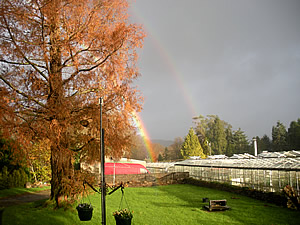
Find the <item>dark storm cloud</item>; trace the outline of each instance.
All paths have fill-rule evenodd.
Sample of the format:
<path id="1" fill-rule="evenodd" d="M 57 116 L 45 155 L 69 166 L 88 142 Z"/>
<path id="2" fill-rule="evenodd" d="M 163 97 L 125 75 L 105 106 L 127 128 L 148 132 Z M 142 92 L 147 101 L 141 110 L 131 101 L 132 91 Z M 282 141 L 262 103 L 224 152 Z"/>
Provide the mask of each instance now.
<path id="1" fill-rule="evenodd" d="M 298 103 L 300 94 L 300 35 L 300 1 L 284 0 L 286 1 L 266 0 L 249 1 L 243 0 L 189 0 L 185 1 L 175 0 L 139 0 L 132 4 L 133 21 L 143 23 L 148 34 L 144 48 L 140 52 L 139 66 L 142 75 L 136 83 L 145 97 L 144 109 L 141 115 L 151 137 L 158 139 L 173 139 L 178 136 L 185 136 L 192 123 L 191 113 L 186 98 L 178 86 L 183 85 L 193 100 L 193 105 L 199 115 L 216 114 L 222 119 L 232 124 L 234 129 L 240 128 L 245 131 L 249 138 L 257 135 L 270 134 L 272 126 L 280 119 L 288 128 L 290 122 L 300 117 L 300 104 Z M 182 84 L 176 83 L 170 67 L 161 52 L 165 52 L 181 77 Z"/>

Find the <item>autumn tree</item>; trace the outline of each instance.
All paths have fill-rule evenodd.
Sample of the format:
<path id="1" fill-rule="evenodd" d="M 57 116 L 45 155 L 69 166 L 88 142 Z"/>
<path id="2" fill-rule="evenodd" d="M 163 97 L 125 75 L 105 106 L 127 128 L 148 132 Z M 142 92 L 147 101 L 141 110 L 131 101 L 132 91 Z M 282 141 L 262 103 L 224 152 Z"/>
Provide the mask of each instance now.
<path id="1" fill-rule="evenodd" d="M 8 139 L 4 138 L 0 133 L 0 173 L 4 166 L 5 167 L 7 168 L 9 172 L 16 170 L 20 168 L 24 165 L 24 159 L 22 160 L 23 159 L 16 160 L 14 156 L 14 152 L 13 149 L 15 149 L 15 141 L 11 139 Z M 17 148 L 20 148 L 18 145 Z"/>
<path id="2" fill-rule="evenodd" d="M 143 141 L 143 138 L 139 135 L 134 135 L 132 138 L 132 144 L 130 149 L 129 158 L 141 160 L 145 160 L 148 156 L 149 158 L 148 153 L 146 147 Z"/>
<path id="3" fill-rule="evenodd" d="M 183 143 L 183 139 L 180 137 L 176 137 L 173 142 L 174 143 L 170 145 L 168 149 L 170 153 L 170 156 L 172 160 L 177 160 L 182 158 L 181 152 L 181 148 Z"/>
<path id="4" fill-rule="evenodd" d="M 38 0 L 32 1 L 16 0 L 12 1 L 2 0 L 0 4 L 0 72 L 1 88 L 7 92 L 5 96 L 17 119 L 12 120 L 14 132 L 17 132 L 16 138 L 20 140 L 49 139 L 51 155 L 51 199 L 55 199 L 58 205 L 60 198 L 70 194 L 75 181 L 72 160 L 75 152 L 81 151 L 81 156 L 88 162 L 99 158 L 99 145 L 100 141 L 99 130 L 100 119 L 99 106 L 99 98 L 103 97 L 104 101 L 103 112 L 103 126 L 105 130 L 105 144 L 108 155 L 120 157 L 130 144 L 130 136 L 135 128 L 131 120 L 133 111 L 140 111 L 142 99 L 132 85 L 132 81 L 138 76 L 136 48 L 142 46 L 144 34 L 140 26 L 129 23 L 127 14 L 128 4 L 126 0 Z"/>
<path id="5" fill-rule="evenodd" d="M 149 146 L 151 150 L 149 151 L 152 152 L 153 155 L 151 156 L 153 161 L 154 162 L 158 161 L 158 159 L 159 155 L 163 156 L 164 152 L 164 146 L 158 143 L 156 143 L 150 142 L 150 146 Z M 150 152 L 149 154 L 151 154 Z"/>

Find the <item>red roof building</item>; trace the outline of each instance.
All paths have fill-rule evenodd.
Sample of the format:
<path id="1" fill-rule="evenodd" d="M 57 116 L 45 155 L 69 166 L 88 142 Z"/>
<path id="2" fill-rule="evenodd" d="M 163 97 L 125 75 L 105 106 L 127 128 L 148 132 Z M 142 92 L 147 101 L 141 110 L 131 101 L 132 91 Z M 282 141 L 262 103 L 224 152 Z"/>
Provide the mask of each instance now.
<path id="1" fill-rule="evenodd" d="M 109 162 L 105 163 L 105 175 L 122 174 L 140 174 L 149 173 L 149 172 L 143 165 L 135 163 L 120 163 Z"/>

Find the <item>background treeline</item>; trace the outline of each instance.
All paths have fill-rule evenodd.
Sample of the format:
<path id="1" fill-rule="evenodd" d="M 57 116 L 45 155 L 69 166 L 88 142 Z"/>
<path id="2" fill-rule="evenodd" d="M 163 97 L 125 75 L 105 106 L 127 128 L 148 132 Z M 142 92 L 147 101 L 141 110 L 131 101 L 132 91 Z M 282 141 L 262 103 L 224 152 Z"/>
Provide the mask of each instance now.
<path id="1" fill-rule="evenodd" d="M 216 115 L 209 115 L 205 117 L 201 115 L 198 117 L 193 118 L 195 123 L 195 131 L 205 154 L 210 155 L 224 154 L 231 157 L 234 154 L 238 154 L 247 153 L 254 154 L 253 138 L 257 139 L 258 153 L 265 151 L 275 151 L 298 150 L 300 149 L 300 118 L 296 121 L 292 121 L 288 130 L 279 120 L 276 125 L 272 127 L 272 138 L 268 137 L 266 134 L 261 137 L 256 136 L 249 140 L 242 129 L 233 130 L 230 124 L 222 120 Z"/>
<path id="2" fill-rule="evenodd" d="M 0 132 L 0 189 L 3 188 L 23 186 L 26 181 L 31 181 L 32 183 L 45 182 L 49 182 L 51 176 L 49 143 L 44 140 L 35 141 L 30 152 L 24 152 L 20 146 L 11 138 L 4 137 Z M 254 154 L 253 138 L 249 139 L 241 129 L 233 130 L 231 125 L 218 117 L 217 115 L 209 115 L 205 117 L 201 116 L 194 118 L 194 128 L 192 129 L 197 137 L 201 146 L 200 150 L 205 155 L 213 155 L 224 154 L 228 156 L 245 153 Z M 133 136 L 131 152 L 123 156 L 129 158 L 152 161 L 148 151 L 152 151 L 153 161 L 174 161 L 186 158 L 182 153 L 182 149 L 184 149 L 184 145 L 190 135 L 191 128 L 185 138 L 178 137 L 174 139 L 173 144 L 168 146 L 164 146 L 158 143 L 150 143 L 147 149 L 144 138 L 138 135 Z M 268 137 L 266 134 L 261 137 L 256 137 L 258 148 L 258 153 L 265 151 L 275 151 L 300 150 L 300 119 L 291 122 L 287 129 L 279 120 L 272 128 L 272 136 Z"/>
<path id="3" fill-rule="evenodd" d="M 151 159 L 149 151 L 151 152 L 153 160 L 154 162 L 161 161 L 172 161 L 176 159 L 180 159 L 182 158 L 180 150 L 183 143 L 183 139 L 180 137 L 175 138 L 173 144 L 172 144 L 168 146 L 167 147 L 159 143 L 155 143 L 148 140 L 147 141 L 148 147 L 145 143 L 145 139 L 142 137 L 138 135 L 137 135 L 133 137 L 131 149 L 130 153 L 125 155 L 125 157 L 141 160 L 145 160 L 150 162 L 152 159 Z"/>
<path id="4" fill-rule="evenodd" d="M 206 155 L 225 155 L 230 157 L 234 154 L 239 154 L 248 153 L 254 155 L 254 149 L 253 138 L 257 139 L 258 154 L 264 151 L 272 152 L 277 151 L 300 150 L 300 119 L 291 122 L 289 127 L 287 129 L 279 120 L 272 128 L 272 136 L 270 137 L 266 134 L 261 137 L 257 136 L 250 139 L 247 136 L 244 131 L 240 128 L 233 130 L 232 125 L 221 119 L 216 115 L 209 115 L 205 116 L 199 115 L 201 116 L 193 118 L 195 126 L 193 128 L 196 136 L 197 136 L 201 146 L 201 151 Z M 182 154 L 183 146 L 189 140 L 187 140 L 190 135 L 191 130 L 190 130 L 185 138 L 177 137 L 172 144 L 166 147 L 157 143 L 151 143 L 151 147 L 155 157 L 154 161 L 173 161 L 185 158 Z M 148 151 L 145 146 L 143 138 L 139 136 L 136 136 L 129 157 L 142 160 L 146 159 L 150 160 Z"/>

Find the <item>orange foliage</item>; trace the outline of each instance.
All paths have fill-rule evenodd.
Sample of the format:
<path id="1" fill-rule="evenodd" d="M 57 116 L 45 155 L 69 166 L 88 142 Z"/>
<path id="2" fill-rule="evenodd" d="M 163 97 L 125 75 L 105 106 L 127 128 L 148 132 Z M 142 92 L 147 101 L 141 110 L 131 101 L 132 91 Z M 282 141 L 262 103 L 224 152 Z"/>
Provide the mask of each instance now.
<path id="1" fill-rule="evenodd" d="M 9 1 L 3 0 L 0 4 L 0 46 L 1 51 L 0 62 L 0 86 L 6 90 L 0 102 L 3 110 L 9 111 L 6 106 L 12 108 L 16 119 L 9 121 L 11 125 L 11 131 L 16 130 L 17 136 L 26 140 L 32 140 L 37 138 L 49 140 L 51 150 L 52 180 L 52 198 L 59 198 L 67 188 L 62 185 L 65 178 L 71 178 L 75 175 L 71 170 L 71 161 L 75 151 L 81 151 L 86 160 L 92 161 L 99 158 L 99 127 L 100 123 L 99 102 L 99 97 L 104 97 L 103 114 L 103 127 L 105 131 L 105 143 L 107 151 L 111 156 L 120 157 L 130 146 L 130 137 L 135 129 L 131 120 L 131 111 L 141 111 L 142 98 L 137 90 L 132 87 L 132 81 L 138 77 L 137 58 L 136 48 L 142 47 L 144 32 L 140 26 L 129 23 L 127 14 L 128 4 L 126 0 L 48 0 L 26 1 L 21 0 Z M 82 126 L 80 122 L 84 120 L 89 122 L 87 126 Z"/>

